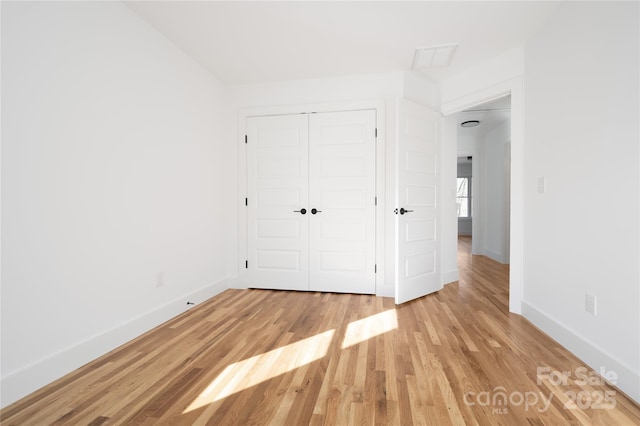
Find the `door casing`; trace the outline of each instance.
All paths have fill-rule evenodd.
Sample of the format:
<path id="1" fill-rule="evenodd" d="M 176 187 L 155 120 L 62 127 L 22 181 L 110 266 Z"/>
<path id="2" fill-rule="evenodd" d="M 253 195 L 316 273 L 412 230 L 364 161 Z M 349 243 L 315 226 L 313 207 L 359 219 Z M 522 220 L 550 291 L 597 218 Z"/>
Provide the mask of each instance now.
<path id="1" fill-rule="evenodd" d="M 521 77 L 516 77 L 495 85 L 489 86 L 442 104 L 441 111 L 446 116 L 506 95 L 511 95 L 511 160 L 510 183 L 510 229 L 509 258 L 510 262 L 509 285 L 509 311 L 521 315 L 522 308 L 524 273 L 524 132 L 523 124 L 524 120 L 523 82 Z"/>
<path id="2" fill-rule="evenodd" d="M 245 108 L 238 110 L 238 135 L 237 139 L 238 149 L 238 201 L 237 205 L 238 217 L 238 279 L 234 288 L 248 288 L 248 283 L 245 263 L 248 254 L 247 213 L 245 206 L 245 198 L 247 198 L 247 170 L 245 137 L 246 133 L 246 121 L 248 117 L 297 114 L 320 112 L 334 112 L 372 109 L 376 111 L 377 121 L 376 166 L 376 176 L 377 200 L 375 256 L 377 269 L 375 278 L 376 295 L 393 297 L 393 285 L 384 283 L 385 271 L 385 266 L 388 261 L 385 251 L 385 222 L 388 216 L 388 209 L 385 194 L 387 185 L 386 178 L 386 135 L 388 118 L 386 114 L 384 101 L 373 100 L 371 101 L 361 101 L 265 107 Z"/>

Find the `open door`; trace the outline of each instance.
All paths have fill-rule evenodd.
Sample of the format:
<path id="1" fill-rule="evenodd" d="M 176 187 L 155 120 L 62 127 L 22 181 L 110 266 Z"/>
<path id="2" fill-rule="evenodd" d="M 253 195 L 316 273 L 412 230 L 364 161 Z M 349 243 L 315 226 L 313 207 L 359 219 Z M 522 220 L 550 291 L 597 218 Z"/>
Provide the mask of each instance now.
<path id="1" fill-rule="evenodd" d="M 395 222 L 396 238 L 396 258 L 395 303 L 400 304 L 440 290 L 442 286 L 440 270 L 439 211 L 438 199 L 439 173 L 439 131 L 441 118 L 439 113 L 414 103 L 401 99 L 398 104 L 398 133 L 396 151 L 396 218 Z"/>

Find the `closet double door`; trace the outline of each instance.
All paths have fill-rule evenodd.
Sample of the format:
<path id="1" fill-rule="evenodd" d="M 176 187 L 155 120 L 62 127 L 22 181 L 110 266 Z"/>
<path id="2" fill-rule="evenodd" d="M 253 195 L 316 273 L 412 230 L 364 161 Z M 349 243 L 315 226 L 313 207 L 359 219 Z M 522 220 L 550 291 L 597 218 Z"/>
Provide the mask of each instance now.
<path id="1" fill-rule="evenodd" d="M 247 117 L 247 198 L 248 240 L 247 279 L 250 287 L 274 289 L 361 293 L 375 293 L 376 138 L 376 110 L 353 111 L 256 117 Z"/>

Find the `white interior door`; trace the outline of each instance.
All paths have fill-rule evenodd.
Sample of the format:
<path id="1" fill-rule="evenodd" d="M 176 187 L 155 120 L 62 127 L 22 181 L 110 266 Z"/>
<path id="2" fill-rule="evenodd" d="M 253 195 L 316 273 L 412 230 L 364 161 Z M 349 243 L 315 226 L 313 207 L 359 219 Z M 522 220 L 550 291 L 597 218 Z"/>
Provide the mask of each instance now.
<path id="1" fill-rule="evenodd" d="M 438 184 L 439 138 L 440 115 L 432 110 L 405 100 L 400 100 L 398 106 L 398 132 L 396 152 L 397 193 L 396 212 L 396 278 L 395 301 L 399 304 L 442 289 L 440 272 Z"/>
<path id="2" fill-rule="evenodd" d="M 248 228 L 247 279 L 250 287 L 279 289 L 307 290 L 309 285 L 308 264 L 308 248 L 309 244 L 308 227 L 309 216 L 308 207 L 308 115 L 297 114 L 285 116 L 251 117 L 246 120 L 247 140 L 247 209 Z"/>
<path id="3" fill-rule="evenodd" d="M 375 235 L 376 112 L 372 110 L 311 114 L 309 120 L 310 139 L 309 164 L 310 194 L 309 203 L 310 249 L 309 253 L 310 277 L 310 290 L 319 291 L 361 293 L 375 293 Z"/>

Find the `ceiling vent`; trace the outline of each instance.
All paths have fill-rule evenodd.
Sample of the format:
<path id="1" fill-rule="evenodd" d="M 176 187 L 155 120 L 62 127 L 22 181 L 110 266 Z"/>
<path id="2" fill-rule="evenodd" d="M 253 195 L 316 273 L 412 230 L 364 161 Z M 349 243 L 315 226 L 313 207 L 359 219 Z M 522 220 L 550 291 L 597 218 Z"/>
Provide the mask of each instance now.
<path id="1" fill-rule="evenodd" d="M 428 47 L 416 48 L 413 62 L 412 69 L 416 70 L 449 67 L 458 44 L 447 44 Z"/>

